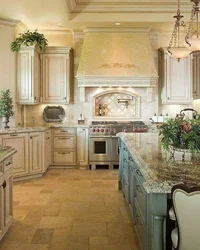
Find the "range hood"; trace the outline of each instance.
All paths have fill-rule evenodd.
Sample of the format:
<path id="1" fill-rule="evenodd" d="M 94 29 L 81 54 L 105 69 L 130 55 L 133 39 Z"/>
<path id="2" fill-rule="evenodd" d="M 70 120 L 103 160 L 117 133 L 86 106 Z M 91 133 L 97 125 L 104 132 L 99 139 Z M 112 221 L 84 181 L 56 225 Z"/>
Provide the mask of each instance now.
<path id="1" fill-rule="evenodd" d="M 85 37 L 76 77 L 77 78 L 79 87 L 97 87 L 101 86 L 124 87 L 153 87 L 157 86 L 157 81 L 158 77 L 153 57 L 152 56 L 152 51 L 149 38 L 149 29 L 145 28 L 110 28 L 104 29 L 99 28 L 97 29 L 91 28 L 86 30 L 85 31 Z"/>

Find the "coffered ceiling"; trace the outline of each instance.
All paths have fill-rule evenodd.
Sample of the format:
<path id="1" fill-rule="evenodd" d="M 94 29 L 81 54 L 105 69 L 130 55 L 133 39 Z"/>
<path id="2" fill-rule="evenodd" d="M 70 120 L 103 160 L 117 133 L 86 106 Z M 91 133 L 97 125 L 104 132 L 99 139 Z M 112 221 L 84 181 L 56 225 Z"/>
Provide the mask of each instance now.
<path id="1" fill-rule="evenodd" d="M 160 28 L 158 27 L 167 27 L 167 24 L 173 25 L 173 15 L 175 15 L 177 8 L 177 2 L 173 0 L 124 0 L 126 1 L 118 0 L 0 0 L 0 19 L 13 19 L 20 20 L 22 24 L 29 29 L 60 30 L 81 29 L 86 26 L 96 27 L 115 26 L 115 22 L 121 22 L 121 27 L 134 26 L 144 26 Z M 181 8 L 186 20 L 184 21 L 188 21 L 192 5 L 189 0 L 180 0 Z"/>

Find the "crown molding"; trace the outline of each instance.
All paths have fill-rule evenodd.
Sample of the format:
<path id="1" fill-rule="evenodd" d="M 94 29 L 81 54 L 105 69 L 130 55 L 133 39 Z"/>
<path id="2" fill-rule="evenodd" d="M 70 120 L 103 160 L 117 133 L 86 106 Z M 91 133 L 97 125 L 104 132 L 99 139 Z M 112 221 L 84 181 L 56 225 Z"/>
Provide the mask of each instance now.
<path id="1" fill-rule="evenodd" d="M 67 29 L 66 30 L 64 29 L 38 29 L 38 32 L 45 34 L 60 34 L 58 35 L 62 34 L 66 34 L 64 35 L 68 34 L 72 34 L 72 31 Z M 30 29 L 30 31 L 35 31 L 35 29 Z"/>
<path id="2" fill-rule="evenodd" d="M 84 38 L 85 34 L 83 31 L 77 30 L 73 30 L 72 32 L 74 37 L 78 39 L 81 38 L 79 39 Z"/>
<path id="3" fill-rule="evenodd" d="M 6 19 L 0 18 L 0 24 L 7 26 L 9 26 L 16 27 L 17 25 L 20 21 L 19 20 L 11 19 Z"/>
<path id="4" fill-rule="evenodd" d="M 140 27 L 142 28 L 134 27 L 127 27 L 129 28 L 123 27 L 94 27 L 96 28 L 92 27 L 85 27 L 87 28 L 83 28 L 83 32 L 86 33 L 149 33 L 150 29 L 151 28 L 145 27 Z"/>

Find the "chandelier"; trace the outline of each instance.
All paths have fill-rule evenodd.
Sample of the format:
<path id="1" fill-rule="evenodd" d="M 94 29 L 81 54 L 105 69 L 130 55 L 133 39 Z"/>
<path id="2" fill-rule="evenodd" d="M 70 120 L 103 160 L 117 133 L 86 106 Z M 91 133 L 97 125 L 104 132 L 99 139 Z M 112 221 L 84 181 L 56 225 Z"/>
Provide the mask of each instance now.
<path id="1" fill-rule="evenodd" d="M 200 2 L 200 0 L 192 0 L 190 1 L 194 3 L 193 8 L 191 12 L 191 15 L 188 28 L 185 39 L 186 43 L 190 46 L 189 49 L 193 51 L 200 50 L 200 39 L 199 35 L 198 18 L 198 14 L 200 10 L 199 4 Z"/>
<path id="2" fill-rule="evenodd" d="M 173 30 L 171 39 L 168 47 L 167 48 L 168 52 L 171 57 L 176 58 L 179 62 L 179 60 L 188 56 L 191 52 L 187 47 L 181 46 L 180 45 L 180 27 L 183 27 L 185 31 L 185 26 L 184 21 L 180 20 L 183 18 L 183 15 L 181 15 L 180 8 L 180 1 L 178 0 L 178 4 L 177 13 L 174 17 L 176 20 L 174 26 L 174 30 Z"/>

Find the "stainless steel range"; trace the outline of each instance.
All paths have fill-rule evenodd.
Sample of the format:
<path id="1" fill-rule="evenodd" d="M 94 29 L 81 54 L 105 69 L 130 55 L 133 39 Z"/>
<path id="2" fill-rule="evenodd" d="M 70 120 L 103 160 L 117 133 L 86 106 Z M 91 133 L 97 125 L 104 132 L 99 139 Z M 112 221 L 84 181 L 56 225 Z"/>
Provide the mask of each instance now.
<path id="1" fill-rule="evenodd" d="M 141 121 L 120 122 L 114 121 L 93 121 L 89 128 L 89 165 L 90 169 L 94 169 L 104 166 L 110 169 L 118 168 L 119 163 L 118 140 L 116 134 L 120 132 L 148 132 L 148 127 Z"/>

